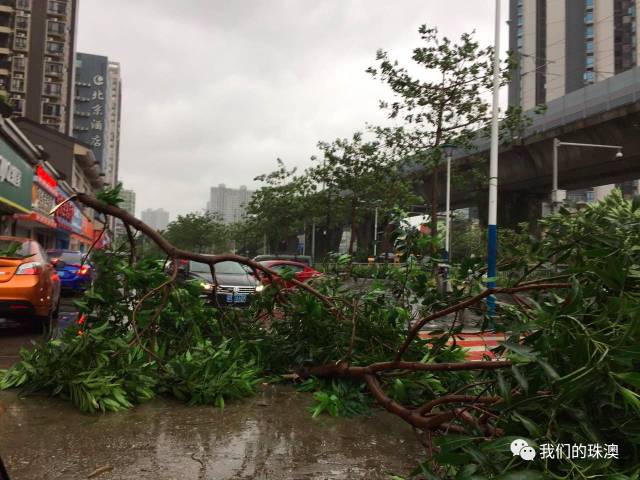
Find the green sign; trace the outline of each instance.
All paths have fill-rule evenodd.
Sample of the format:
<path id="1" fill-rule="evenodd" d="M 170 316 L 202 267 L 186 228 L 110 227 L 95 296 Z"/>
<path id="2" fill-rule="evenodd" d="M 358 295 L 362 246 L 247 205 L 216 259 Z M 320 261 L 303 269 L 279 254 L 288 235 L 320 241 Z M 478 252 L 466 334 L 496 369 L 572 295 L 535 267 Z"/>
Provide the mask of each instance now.
<path id="1" fill-rule="evenodd" d="M 27 213 L 31 211 L 33 175 L 33 168 L 8 144 L 4 138 L 0 138 L 0 203 L 13 207 L 13 209 Z"/>

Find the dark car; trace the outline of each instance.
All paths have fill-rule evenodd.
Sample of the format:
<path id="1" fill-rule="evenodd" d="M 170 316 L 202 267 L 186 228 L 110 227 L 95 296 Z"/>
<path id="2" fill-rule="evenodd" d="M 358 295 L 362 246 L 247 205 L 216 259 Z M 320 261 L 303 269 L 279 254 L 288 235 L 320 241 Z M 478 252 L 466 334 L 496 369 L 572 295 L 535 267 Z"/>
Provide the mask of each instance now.
<path id="1" fill-rule="evenodd" d="M 85 257 L 84 253 L 74 250 L 59 250 L 48 250 L 47 253 L 51 262 L 54 266 L 61 281 L 61 287 L 63 291 L 77 293 L 82 292 L 90 287 L 95 275 L 94 267 Z"/>
<path id="2" fill-rule="evenodd" d="M 215 281 L 213 281 L 210 268 L 208 264 L 192 261 L 181 265 L 181 271 L 185 272 L 187 279 L 199 281 L 203 289 L 203 293 L 215 304 L 221 306 L 248 306 L 255 294 L 263 290 L 263 286 L 251 270 L 236 262 L 230 261 L 219 262 L 215 266 Z"/>

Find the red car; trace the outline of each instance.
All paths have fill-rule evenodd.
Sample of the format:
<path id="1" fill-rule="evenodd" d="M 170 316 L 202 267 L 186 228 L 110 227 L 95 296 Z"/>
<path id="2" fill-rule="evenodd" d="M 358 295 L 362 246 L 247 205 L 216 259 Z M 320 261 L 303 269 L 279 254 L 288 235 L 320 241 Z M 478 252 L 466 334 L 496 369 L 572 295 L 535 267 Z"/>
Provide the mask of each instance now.
<path id="1" fill-rule="evenodd" d="M 301 282 L 306 282 L 312 278 L 320 276 L 322 273 L 305 264 L 300 262 L 285 260 L 269 260 L 258 262 L 262 265 L 278 273 L 286 271 L 293 271 L 295 279 Z M 269 284 L 269 277 L 263 273 L 261 273 L 261 282 L 266 285 Z M 295 286 L 291 281 L 284 281 L 285 287 L 288 288 Z"/>

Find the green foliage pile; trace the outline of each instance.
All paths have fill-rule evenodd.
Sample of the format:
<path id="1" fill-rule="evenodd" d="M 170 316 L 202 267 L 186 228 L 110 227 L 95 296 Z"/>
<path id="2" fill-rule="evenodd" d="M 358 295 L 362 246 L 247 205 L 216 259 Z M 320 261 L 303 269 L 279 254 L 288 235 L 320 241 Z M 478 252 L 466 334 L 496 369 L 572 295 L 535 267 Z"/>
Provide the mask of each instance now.
<path id="1" fill-rule="evenodd" d="M 511 371 L 495 375 L 495 385 L 489 393 L 501 395 L 505 400 L 496 410 L 499 416 L 496 426 L 504 430 L 505 436 L 488 442 L 476 431 L 477 436 L 449 436 L 439 440 L 440 452 L 434 457 L 435 463 L 424 464 L 414 473 L 420 478 L 500 478 L 597 478 L 636 479 L 640 474 L 640 320 L 640 200 L 626 201 L 617 190 L 606 199 L 577 214 L 564 211 L 543 221 L 545 234 L 542 240 L 528 243 L 526 255 L 521 258 L 522 268 L 552 259 L 564 267 L 557 273 L 566 277 L 573 287 L 568 291 L 542 297 L 531 295 L 525 300 L 532 307 L 527 311 L 503 303 L 501 313 L 503 322 L 511 322 L 513 333 L 506 343 L 497 349 L 514 362 Z M 618 445 L 620 458 L 543 459 L 527 462 L 511 454 L 507 445 L 515 438 L 524 438 L 532 446 L 569 444 L 580 445 Z"/>
<path id="2" fill-rule="evenodd" d="M 0 376 L 0 389 L 20 387 L 24 393 L 45 393 L 67 399 L 85 412 L 122 410 L 161 394 L 169 394 L 193 404 L 224 405 L 225 401 L 251 395 L 261 374 L 258 356 L 248 343 L 224 337 L 220 331 L 219 313 L 202 302 L 198 286 L 185 283 L 171 290 L 165 308 L 158 310 L 161 292 L 145 302 L 136 314 L 137 336 L 132 328 L 133 312 L 140 299 L 152 288 L 160 286 L 167 278 L 157 261 L 144 260 L 132 267 L 119 255 L 97 252 L 93 260 L 97 266 L 99 276 L 93 287 L 75 302 L 80 312 L 79 322 L 69 327 L 57 338 L 21 352 L 21 361 Z M 152 319 L 159 312 L 155 324 Z"/>

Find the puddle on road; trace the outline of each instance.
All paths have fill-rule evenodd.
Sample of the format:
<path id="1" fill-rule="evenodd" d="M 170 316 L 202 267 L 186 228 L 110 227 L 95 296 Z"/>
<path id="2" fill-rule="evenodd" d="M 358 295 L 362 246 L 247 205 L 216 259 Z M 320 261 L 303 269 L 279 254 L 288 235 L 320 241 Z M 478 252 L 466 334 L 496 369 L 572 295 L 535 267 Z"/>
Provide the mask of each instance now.
<path id="1" fill-rule="evenodd" d="M 307 408 L 311 400 L 308 394 L 298 393 L 288 387 L 269 386 L 254 398 L 230 404 L 223 410 L 210 407 L 190 407 L 170 399 L 153 400 L 126 412 L 91 415 L 82 414 L 61 400 L 39 397 L 19 398 L 15 392 L 0 392 L 0 450 L 12 480 L 61 479 L 67 480 L 84 479 L 99 466 L 110 466 L 114 469 L 98 476 L 99 480 L 132 479 L 146 480 L 205 479 L 387 479 L 391 473 L 402 474 L 412 470 L 423 454 L 409 426 L 385 412 L 379 412 L 370 418 L 337 419 L 329 417 L 312 418 Z"/>

